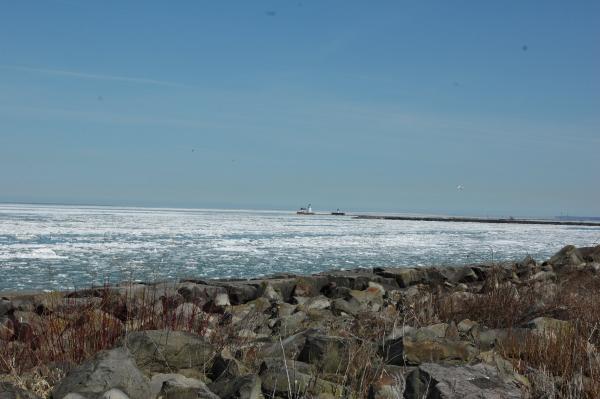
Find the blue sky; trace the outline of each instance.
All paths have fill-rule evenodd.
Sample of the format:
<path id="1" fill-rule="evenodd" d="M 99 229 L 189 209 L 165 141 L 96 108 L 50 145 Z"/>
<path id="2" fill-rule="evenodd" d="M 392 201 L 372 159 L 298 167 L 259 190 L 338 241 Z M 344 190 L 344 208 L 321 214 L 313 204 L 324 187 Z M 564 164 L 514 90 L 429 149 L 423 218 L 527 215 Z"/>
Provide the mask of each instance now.
<path id="1" fill-rule="evenodd" d="M 504 215 L 600 214 L 600 23 L 600 2 L 529 1 L 511 2 L 289 1 L 206 1 L 172 2 L 50 0 L 5 2 L 0 13 L 0 201 L 293 209 L 312 201 L 314 208 Z"/>

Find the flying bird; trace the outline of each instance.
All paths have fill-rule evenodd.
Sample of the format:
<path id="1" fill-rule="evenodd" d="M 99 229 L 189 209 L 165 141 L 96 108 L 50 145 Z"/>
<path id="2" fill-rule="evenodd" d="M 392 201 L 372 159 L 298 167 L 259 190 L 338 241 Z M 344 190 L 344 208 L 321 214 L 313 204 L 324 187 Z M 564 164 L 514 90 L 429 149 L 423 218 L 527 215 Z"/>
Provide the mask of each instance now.
<path id="1" fill-rule="evenodd" d="M 464 186 L 462 185 L 457 185 L 456 189 L 459 191 L 462 191 L 464 188 Z"/>
<path id="2" fill-rule="evenodd" d="M 272 11 L 267 11 L 264 13 L 268 16 L 272 17 L 276 16 L 277 12 L 275 11 L 270 10 Z"/>
<path id="3" fill-rule="evenodd" d="M 522 51 L 527 51 L 528 50 L 528 46 L 527 45 L 523 45 L 522 47 Z"/>

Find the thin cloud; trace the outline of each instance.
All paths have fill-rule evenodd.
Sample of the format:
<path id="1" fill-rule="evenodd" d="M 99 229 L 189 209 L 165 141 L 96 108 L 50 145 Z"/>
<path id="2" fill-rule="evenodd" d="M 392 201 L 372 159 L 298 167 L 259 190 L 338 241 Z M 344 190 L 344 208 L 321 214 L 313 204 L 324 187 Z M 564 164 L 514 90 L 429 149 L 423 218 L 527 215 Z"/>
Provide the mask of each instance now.
<path id="1" fill-rule="evenodd" d="M 89 123 L 105 123 L 113 125 L 156 126 L 162 126 L 176 128 L 211 129 L 242 129 L 247 124 L 230 124 L 231 118 L 222 118 L 216 121 L 210 122 L 198 120 L 144 115 L 136 115 L 108 112 L 103 112 L 62 108 L 18 106 L 0 104 L 0 115 L 4 112 L 13 117 L 21 117 L 29 120 L 33 119 L 52 120 L 57 119 L 61 120 L 78 121 Z"/>
<path id="2" fill-rule="evenodd" d="M 175 87 L 186 87 L 184 85 L 173 82 L 152 79 L 132 77 L 118 76 L 110 75 L 94 74 L 76 71 L 61 70 L 41 68 L 36 68 L 8 65 L 0 65 L 0 68 L 5 69 L 28 72 L 45 74 L 59 76 L 69 77 L 81 79 L 88 79 L 127 82 L 130 83 L 146 84 Z"/>

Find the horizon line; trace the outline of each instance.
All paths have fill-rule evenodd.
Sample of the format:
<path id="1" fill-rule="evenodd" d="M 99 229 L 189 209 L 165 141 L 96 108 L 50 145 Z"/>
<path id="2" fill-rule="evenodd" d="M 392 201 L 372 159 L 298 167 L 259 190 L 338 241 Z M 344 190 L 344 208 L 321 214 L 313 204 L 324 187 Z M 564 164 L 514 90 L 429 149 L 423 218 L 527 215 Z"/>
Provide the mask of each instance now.
<path id="1" fill-rule="evenodd" d="M 228 206 L 224 205 L 219 207 L 213 206 L 203 206 L 161 205 L 129 205 L 115 203 L 107 204 L 106 203 L 68 202 L 22 201 L 24 202 L 6 201 L 0 200 L 0 205 L 21 205 L 54 206 L 81 207 L 131 208 L 159 209 L 172 210 L 204 210 L 227 211 L 249 211 L 294 212 L 298 210 L 287 207 L 275 207 L 255 206 L 241 207 L 233 205 Z M 459 217 L 513 217 L 510 215 L 488 214 L 485 216 L 474 214 L 468 214 L 461 212 L 446 212 L 432 211 L 422 212 L 417 211 L 367 210 L 360 210 L 350 211 L 343 209 L 347 213 L 352 212 L 355 216 L 360 214 L 359 212 L 384 216 L 387 214 L 395 215 L 417 215 Z M 521 218 L 549 219 L 568 218 L 598 218 L 599 216 L 587 215 L 583 216 L 579 215 L 574 215 L 563 214 L 559 215 L 531 216 L 522 216 Z M 328 211 L 322 210 L 321 212 L 330 212 Z"/>

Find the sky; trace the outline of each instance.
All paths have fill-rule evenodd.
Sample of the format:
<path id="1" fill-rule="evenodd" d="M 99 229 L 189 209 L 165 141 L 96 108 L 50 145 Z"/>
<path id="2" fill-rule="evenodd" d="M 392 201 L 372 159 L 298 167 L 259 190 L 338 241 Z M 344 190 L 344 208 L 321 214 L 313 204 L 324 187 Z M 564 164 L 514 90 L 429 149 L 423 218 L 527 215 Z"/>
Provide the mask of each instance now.
<path id="1" fill-rule="evenodd" d="M 48 0 L 4 2 L 0 14 L 0 202 L 17 202 L 276 209 L 295 209 L 310 203 L 318 210 L 342 209 L 371 211 L 523 216 L 600 215 L 600 1 L 514 1 L 510 2 L 452 1 L 183 1 L 179 2 Z"/>

